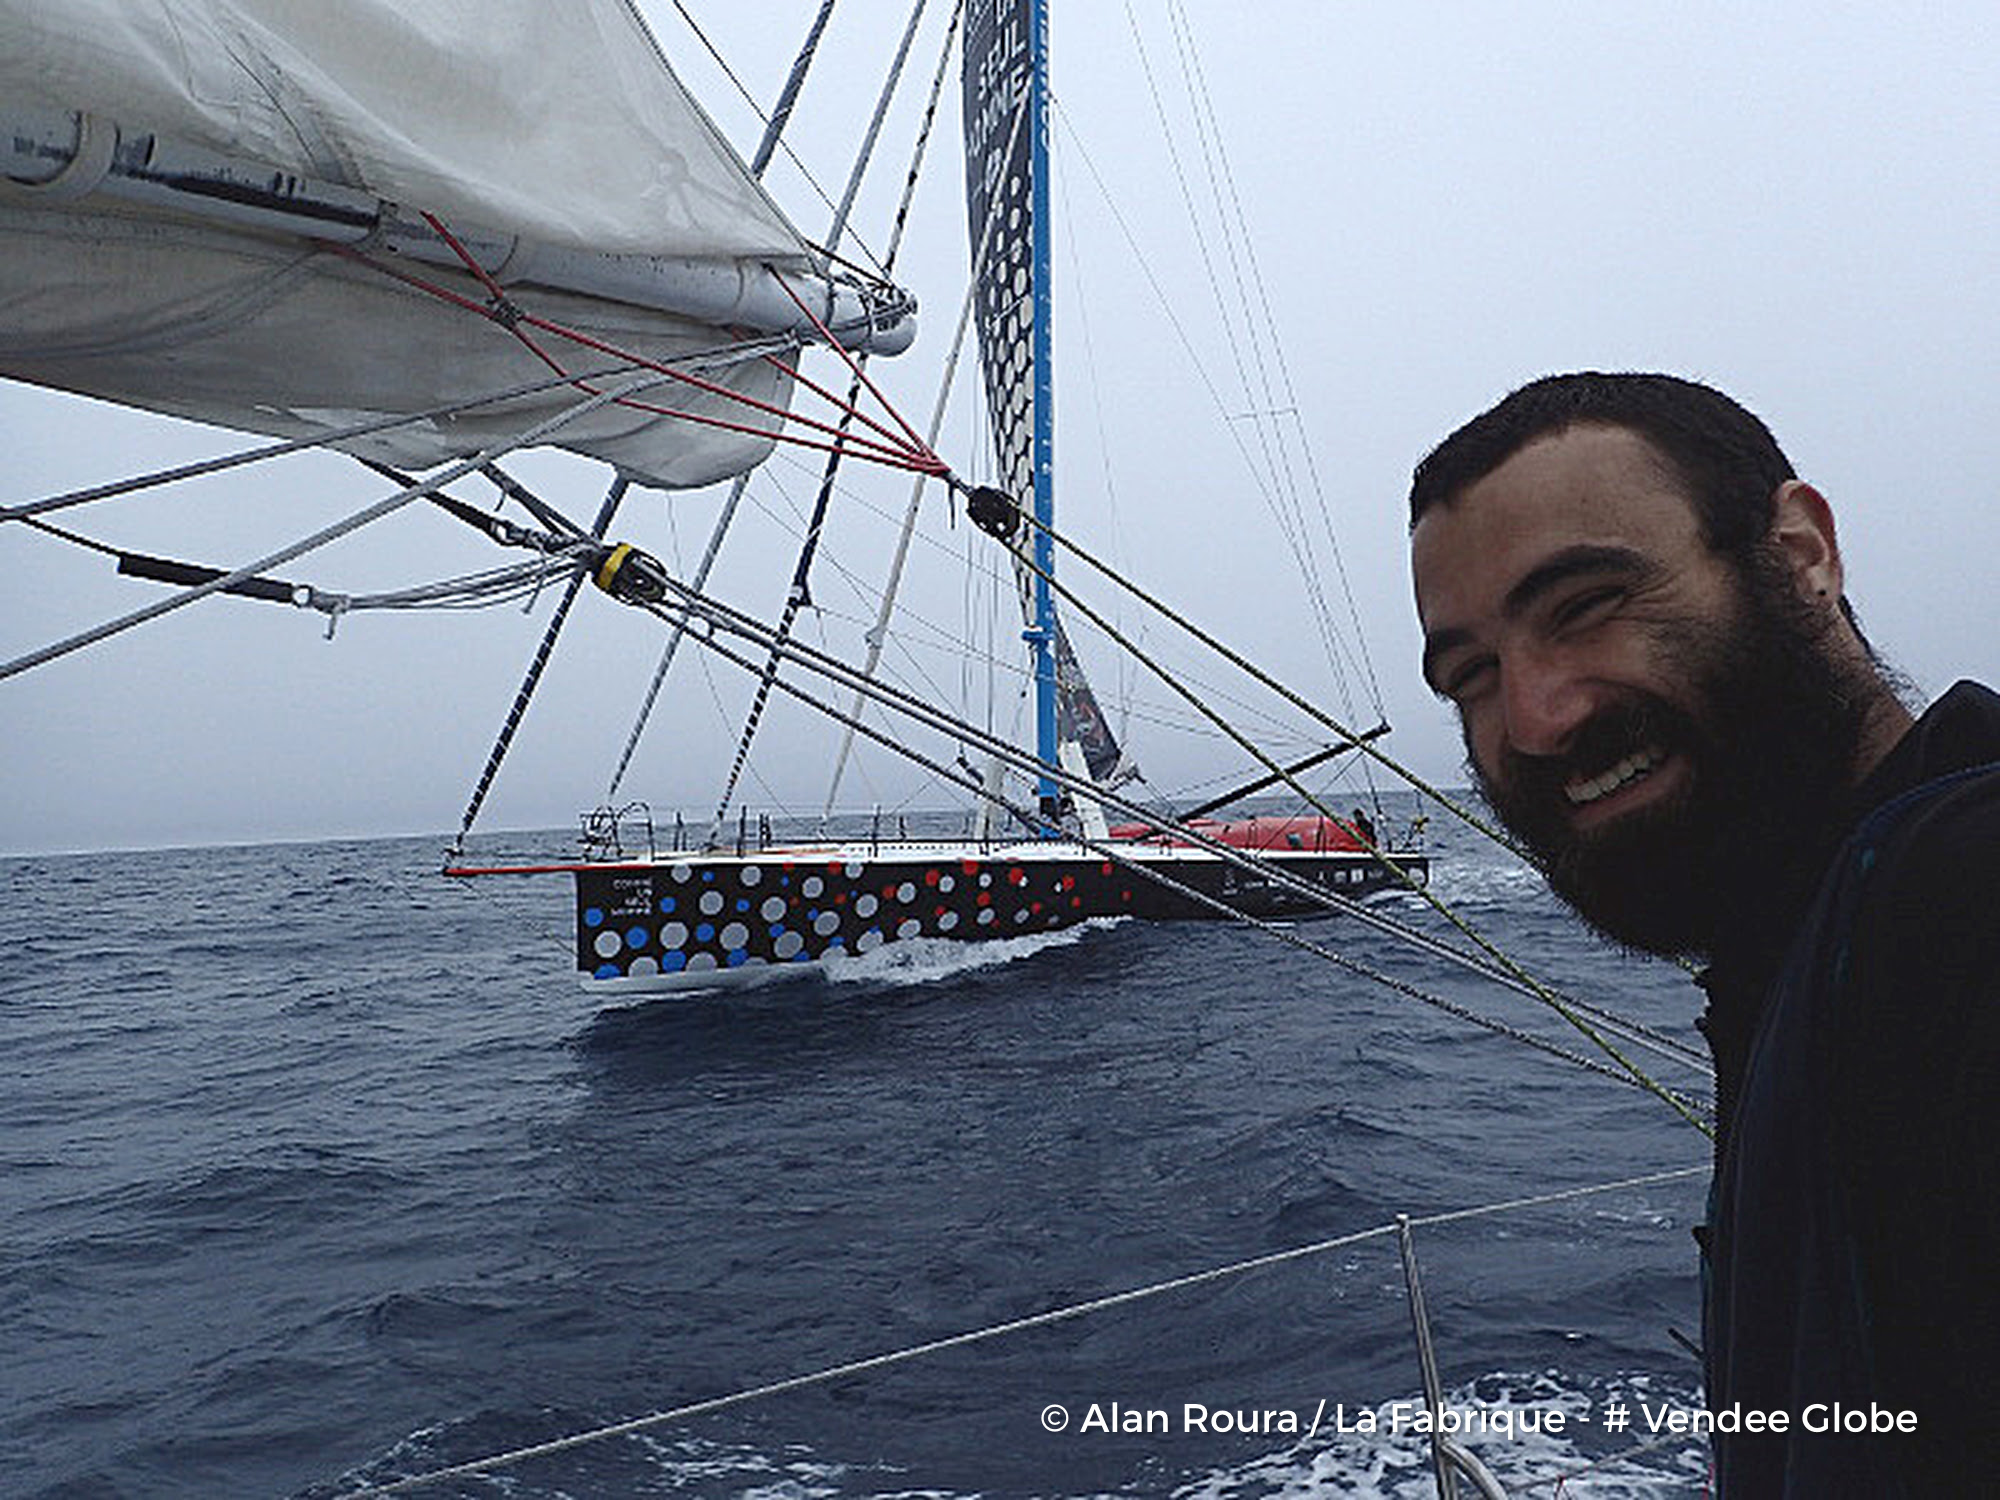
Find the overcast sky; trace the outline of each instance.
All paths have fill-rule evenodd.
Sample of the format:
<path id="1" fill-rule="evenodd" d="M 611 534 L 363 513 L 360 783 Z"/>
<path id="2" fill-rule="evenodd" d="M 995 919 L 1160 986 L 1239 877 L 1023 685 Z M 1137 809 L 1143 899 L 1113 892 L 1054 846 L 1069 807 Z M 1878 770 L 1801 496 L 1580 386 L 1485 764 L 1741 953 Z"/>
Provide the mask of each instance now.
<path id="1" fill-rule="evenodd" d="M 1989 6 L 1349 5 L 1196 6 L 1186 18 L 1311 454 L 1304 493 L 1328 510 L 1398 751 L 1428 776 L 1458 779 L 1456 727 L 1418 682 L 1402 508 L 1411 466 L 1446 431 L 1524 379 L 1559 368 L 1654 368 L 1711 380 L 1755 409 L 1835 506 L 1856 605 L 1875 643 L 1932 694 L 1964 675 L 2000 681 L 1992 568 L 2000 553 L 2000 223 L 2000 28 Z M 318 616 L 218 598 L 0 685 L 0 851 L 420 833 L 453 828 L 548 611 L 352 616 L 329 644 Z M 1171 22 L 1154 0 L 1056 8 L 1060 525 L 1313 695 L 1341 699 L 1275 523 L 1230 433 L 1250 430 L 1215 284 L 1243 333 L 1247 260 L 1188 236 L 1212 201 Z M 599 798 L 659 649 L 657 629 L 586 597 L 481 826 L 562 827 Z M 68 525 L 125 545 L 233 567 L 383 493 L 349 461 L 321 455 L 182 491 L 162 491 L 69 512 Z M 8 502 L 242 446 L 236 437 L 11 384 L 0 387 Z M 157 587 L 113 578 L 107 560 L 0 527 L 0 655 L 14 655 L 158 598 Z M 919 421 L 929 410 L 964 277 L 954 86 L 945 146 L 932 165 L 900 275 L 926 307 L 919 349 L 877 371 L 897 403 Z M 707 809 L 726 768 L 741 685 L 687 658 L 627 788 L 659 809 Z M 903 7 L 850 0 L 835 47 L 809 82 L 792 142 L 828 193 L 838 187 Z M 414 513 L 286 571 L 325 588 L 360 591 L 468 571 L 498 560 L 449 522 Z M 862 605 L 839 571 L 879 577 L 885 512 L 901 512 L 907 481 L 856 478 L 853 526 L 836 537 L 810 637 L 856 655 Z M 782 514 L 811 500 L 808 469 L 781 461 L 759 475 L 750 532 L 721 575 L 730 598 L 775 613 L 791 567 Z M 773 98 L 816 3 L 688 3 L 755 95 Z M 830 749 L 802 716 L 786 712 L 760 743 L 749 804 L 816 812 Z M 1151 687 L 1126 725 L 1130 747 L 1166 791 L 1229 773 L 1241 758 L 1220 744 L 1154 732 Z M 647 0 L 662 47 L 746 156 L 759 127 L 665 0 Z M 635 497 L 620 533 L 669 557 L 698 550 L 719 496 Z M 963 628 L 953 560 L 967 544 L 931 503 L 917 606 L 946 630 Z M 879 246 L 910 133 L 893 125 L 857 223 Z M 522 469 L 575 514 L 594 510 L 603 477 L 576 463 L 533 461 Z M 769 183 L 809 236 L 824 233 L 827 211 L 788 164 Z M 880 767 L 849 788 L 853 802 L 939 801 Z M 1113 716 L 1133 675 L 1078 632 Z M 976 471 L 980 429 L 961 414 L 939 442 L 948 460 Z M 928 18 L 912 73 L 928 77 L 943 14 Z M 960 674 L 935 664 L 933 689 L 955 699 Z M 1135 16 L 1159 99 L 1135 62 Z"/>

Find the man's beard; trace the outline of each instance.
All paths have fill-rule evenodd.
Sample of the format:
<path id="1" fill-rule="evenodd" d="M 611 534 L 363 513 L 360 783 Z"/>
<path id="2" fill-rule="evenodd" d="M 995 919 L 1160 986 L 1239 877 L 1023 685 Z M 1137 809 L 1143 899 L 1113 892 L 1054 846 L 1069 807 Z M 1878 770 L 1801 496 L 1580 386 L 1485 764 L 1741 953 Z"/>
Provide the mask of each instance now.
<path id="1" fill-rule="evenodd" d="M 1684 689 L 1679 703 L 1638 690 L 1587 720 L 1562 755 L 1537 758 L 1504 751 L 1498 779 L 1472 765 L 1485 797 L 1542 869 L 1553 891 L 1606 937 L 1660 955 L 1709 951 L 1720 928 L 1805 896 L 1838 836 L 1865 720 L 1882 686 L 1866 668 L 1835 659 L 1825 647 L 1825 626 L 1797 597 L 1783 564 L 1759 554 L 1742 571 L 1734 620 L 1683 622 L 1656 642 L 1656 661 L 1676 663 Z M 1583 833 L 1572 829 L 1565 782 L 1600 772 L 1648 746 L 1682 757 L 1688 776 L 1671 796 Z"/>

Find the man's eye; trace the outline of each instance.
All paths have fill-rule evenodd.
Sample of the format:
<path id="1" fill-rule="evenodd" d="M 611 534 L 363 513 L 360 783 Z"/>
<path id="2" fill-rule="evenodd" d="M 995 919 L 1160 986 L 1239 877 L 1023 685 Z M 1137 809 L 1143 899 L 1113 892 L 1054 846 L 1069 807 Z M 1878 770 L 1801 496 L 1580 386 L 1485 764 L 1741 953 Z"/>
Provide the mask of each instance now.
<path id="1" fill-rule="evenodd" d="M 1467 697 L 1475 695 L 1491 677 L 1494 666 L 1492 657 L 1481 657 L 1470 661 L 1445 675 L 1441 691 L 1444 697 L 1461 704 Z"/>
<path id="2" fill-rule="evenodd" d="M 1583 592 L 1564 601 L 1556 610 L 1553 621 L 1561 628 L 1588 622 L 1602 616 L 1623 599 L 1624 589 L 1616 587 L 1604 587 Z"/>

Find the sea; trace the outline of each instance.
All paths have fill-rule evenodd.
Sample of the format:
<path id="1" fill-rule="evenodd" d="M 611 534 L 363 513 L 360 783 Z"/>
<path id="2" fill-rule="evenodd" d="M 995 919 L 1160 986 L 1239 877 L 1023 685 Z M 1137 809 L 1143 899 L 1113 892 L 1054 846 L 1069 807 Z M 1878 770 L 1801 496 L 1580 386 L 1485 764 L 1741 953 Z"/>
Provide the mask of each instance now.
<path id="1" fill-rule="evenodd" d="M 1705 1494 L 1706 1448 L 1666 1424 L 1700 1406 L 1695 1225 L 1706 1187 L 1707 1139 L 1655 1096 L 1466 1021 L 1436 1000 L 1567 1045 L 1588 1046 L 1538 1004 L 1400 938 L 1335 914 L 1286 928 L 1321 953 L 1247 926 L 1110 923 L 996 945 L 895 944 L 836 971 L 732 994 L 593 994 L 577 982 L 566 877 L 443 879 L 441 838 L 14 857 L 0 863 L 0 1494 L 39 1497 L 348 1497 L 381 1492 L 446 1497 L 1427 1497 L 1437 1492 L 1410 1282 L 1395 1225 L 1405 1215 L 1447 1427 L 1509 1495 L 1628 1500 Z M 1553 985 L 1693 1043 L 1698 994 L 1681 969 L 1610 949 L 1577 925 L 1511 855 L 1440 813 L 1427 826 L 1435 892 L 1504 952 Z M 475 839 L 475 857 L 566 853 L 562 831 Z M 1401 893 L 1373 909 L 1463 944 L 1430 907 Z M 1705 1092 L 1699 1075 L 1639 1052 L 1664 1083 Z"/>

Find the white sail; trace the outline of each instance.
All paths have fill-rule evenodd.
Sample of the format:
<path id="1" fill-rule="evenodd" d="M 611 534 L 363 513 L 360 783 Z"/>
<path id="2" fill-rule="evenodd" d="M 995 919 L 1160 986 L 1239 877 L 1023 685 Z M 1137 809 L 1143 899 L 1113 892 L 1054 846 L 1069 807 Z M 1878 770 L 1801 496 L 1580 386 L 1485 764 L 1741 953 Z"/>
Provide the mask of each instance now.
<path id="1" fill-rule="evenodd" d="M 803 321 L 772 273 L 809 271 L 808 248 L 675 78 L 627 0 L 125 0 L 0 0 L 0 109 L 14 126 L 0 206 L 0 373 L 225 425 L 298 438 L 513 388 L 551 372 L 507 328 L 326 249 L 318 233 L 247 213 L 234 186 L 263 179 L 354 219 L 352 239 L 376 256 L 429 252 L 422 276 L 480 304 L 490 290 L 461 270 L 418 215 L 436 215 L 535 313 L 651 360 L 679 359 Z M 604 409 L 560 441 L 658 484 L 702 485 L 760 460 L 779 418 L 683 387 L 666 387 L 656 405 L 725 416 L 753 430 L 734 432 L 626 409 Z M 414 466 L 467 454 L 577 394 L 562 388 L 542 397 L 445 417 L 368 439 L 369 451 Z M 789 396 L 785 374 L 760 358 L 700 369 L 701 377 L 781 407 Z M 203 190 L 163 204 L 155 163 L 169 151 L 197 157 Z M 609 358 L 552 342 L 566 372 L 605 367 Z"/>

